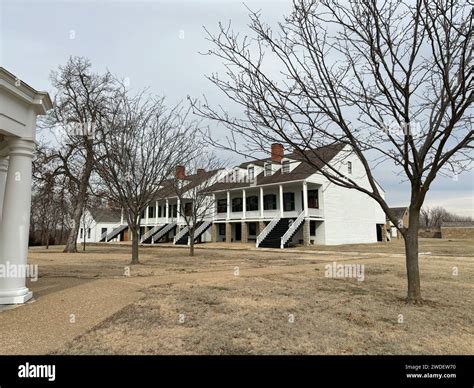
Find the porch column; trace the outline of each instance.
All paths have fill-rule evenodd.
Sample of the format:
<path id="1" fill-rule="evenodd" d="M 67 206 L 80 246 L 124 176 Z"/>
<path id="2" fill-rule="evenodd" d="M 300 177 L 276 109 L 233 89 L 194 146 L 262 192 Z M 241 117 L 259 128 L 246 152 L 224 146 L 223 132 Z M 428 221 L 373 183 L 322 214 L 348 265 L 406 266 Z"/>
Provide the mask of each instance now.
<path id="1" fill-rule="evenodd" d="M 283 200 L 284 202 L 283 195 L 283 186 L 281 185 L 279 185 L 279 197 L 280 211 L 280 215 L 283 219 L 284 213 L 284 209 Z"/>
<path id="2" fill-rule="evenodd" d="M 216 194 L 214 193 L 212 198 L 213 204 L 212 209 L 212 220 L 214 221 L 216 220 L 217 212 L 217 205 Z"/>
<path id="3" fill-rule="evenodd" d="M 158 224 L 158 207 L 159 203 L 157 200 L 155 203 L 155 211 L 154 213 L 155 225 Z"/>
<path id="4" fill-rule="evenodd" d="M 149 217 L 149 205 L 147 205 L 147 207 L 145 209 L 145 224 L 148 225 Z"/>
<path id="5" fill-rule="evenodd" d="M 166 199 L 165 210 L 165 223 L 168 224 L 169 222 L 169 201 L 170 200 Z"/>
<path id="6" fill-rule="evenodd" d="M 246 189 L 242 190 L 243 200 L 242 218 L 245 219 L 246 217 L 246 190 L 244 190 Z"/>
<path id="7" fill-rule="evenodd" d="M 307 218 L 309 215 L 308 202 L 308 194 L 307 183 L 305 180 L 303 183 L 303 205 L 305 218 Z"/>
<path id="8" fill-rule="evenodd" d="M 260 187 L 260 195 L 259 199 L 260 203 L 259 209 L 260 207 L 260 218 L 264 218 L 264 198 L 263 187 Z"/>
<path id="9" fill-rule="evenodd" d="M 8 141 L 10 150 L 8 171 L 5 189 L 2 220 L 0 226 L 0 265 L 5 268 L 9 267 L 17 270 L 26 268 L 27 259 L 31 201 L 32 167 L 33 152 L 36 146 L 34 141 L 11 137 Z M 9 304 L 24 303 L 32 297 L 32 293 L 26 286 L 26 280 L 24 276 L 9 277 L 7 273 L 5 277 L 0 279 L 0 304 Z"/>
<path id="10" fill-rule="evenodd" d="M 226 243 L 231 243 L 232 241 L 232 224 L 229 222 L 227 222 L 226 225 L 226 234 L 225 239 Z"/>
<path id="11" fill-rule="evenodd" d="M 181 202 L 179 198 L 177 200 L 177 213 L 176 222 L 178 223 L 180 222 L 181 206 Z"/>
<path id="12" fill-rule="evenodd" d="M 5 189 L 7 177 L 8 165 L 8 160 L 5 158 L 0 158 L 0 223 L 2 218 L 2 213 L 4 198 Z"/>
<path id="13" fill-rule="evenodd" d="M 121 219 L 120 224 L 123 225 L 124 223 L 124 211 L 122 206 L 121 211 Z"/>
<path id="14" fill-rule="evenodd" d="M 227 191 L 227 214 L 226 219 L 229 220 L 230 218 L 230 211 L 231 207 L 230 200 L 230 191 Z"/>

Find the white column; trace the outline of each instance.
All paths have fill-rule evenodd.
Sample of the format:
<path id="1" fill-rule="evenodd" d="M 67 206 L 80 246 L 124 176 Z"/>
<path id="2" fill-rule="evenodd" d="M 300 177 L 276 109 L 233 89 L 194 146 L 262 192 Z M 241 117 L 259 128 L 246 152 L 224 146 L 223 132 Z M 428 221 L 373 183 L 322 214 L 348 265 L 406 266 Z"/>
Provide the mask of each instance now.
<path id="1" fill-rule="evenodd" d="M 169 222 L 169 201 L 170 200 L 166 199 L 165 210 L 165 215 L 166 221 L 165 221 L 167 225 Z"/>
<path id="2" fill-rule="evenodd" d="M 0 221 L 1 223 L 4 197 L 6 182 L 7 178 L 8 164 L 8 160 L 5 158 L 0 158 Z M 1 240 L 1 235 L 0 238 Z"/>
<path id="3" fill-rule="evenodd" d="M 155 203 L 155 207 L 154 218 L 155 220 L 154 224 L 156 225 L 158 222 L 158 207 L 159 203 L 157 200 Z"/>
<path id="4" fill-rule="evenodd" d="M 217 202 L 215 192 L 213 195 L 213 200 L 212 198 L 213 204 L 212 209 L 213 207 L 212 218 L 214 222 L 216 220 L 217 212 Z"/>
<path id="5" fill-rule="evenodd" d="M 283 195 L 283 186 L 281 185 L 279 185 L 279 196 L 280 212 L 280 216 L 283 217 L 284 215 Z"/>
<path id="6" fill-rule="evenodd" d="M 260 203 L 259 209 L 260 207 L 260 218 L 264 218 L 264 196 L 263 187 L 260 187 L 260 195 L 259 199 Z"/>
<path id="7" fill-rule="evenodd" d="M 303 206 L 305 214 L 305 218 L 307 218 L 309 214 L 308 203 L 308 194 L 307 183 L 305 180 L 303 183 Z"/>
<path id="8" fill-rule="evenodd" d="M 120 222 L 122 226 L 124 223 L 124 211 L 122 207 L 121 212 L 121 220 Z"/>
<path id="9" fill-rule="evenodd" d="M 230 218 L 231 203 L 230 202 L 231 197 L 230 195 L 230 191 L 227 191 L 227 220 L 231 219 Z"/>
<path id="10" fill-rule="evenodd" d="M 0 246 L 0 264 L 4 268 L 24 269 L 27 262 L 28 244 L 30 218 L 32 174 L 32 160 L 35 147 L 34 141 L 15 138 L 8 139 L 10 151 L 8 171 L 4 198 L 3 215 L 0 227 L 0 235 L 2 239 Z M 0 304 L 11 304 L 24 303 L 32 297 L 32 293 L 26 286 L 26 278 L 21 276 L 9 276 L 7 272 L 6 277 L 0 278 Z"/>
<path id="11" fill-rule="evenodd" d="M 177 215 L 176 222 L 179 223 L 180 221 L 181 204 L 181 202 L 179 198 L 177 200 Z"/>
<path id="12" fill-rule="evenodd" d="M 246 190 L 244 190 L 246 189 L 242 190 L 243 200 L 243 211 L 242 218 L 245 219 L 246 219 Z"/>
<path id="13" fill-rule="evenodd" d="M 145 224 L 148 225 L 149 217 L 149 204 L 145 209 Z"/>

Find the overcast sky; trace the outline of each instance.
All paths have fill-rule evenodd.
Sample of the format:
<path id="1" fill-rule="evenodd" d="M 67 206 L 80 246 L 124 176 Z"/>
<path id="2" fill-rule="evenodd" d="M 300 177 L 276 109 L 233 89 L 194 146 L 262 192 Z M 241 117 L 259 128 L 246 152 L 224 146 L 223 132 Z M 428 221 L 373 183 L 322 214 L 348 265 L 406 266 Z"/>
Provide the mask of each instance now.
<path id="1" fill-rule="evenodd" d="M 219 21 L 227 22 L 231 19 L 235 30 L 247 32 L 248 12 L 243 3 L 237 0 L 97 1 L 86 0 L 80 1 L 0 0 L 0 64 L 18 77 L 37 89 L 51 91 L 49 80 L 50 71 L 65 63 L 70 55 L 84 56 L 90 59 L 95 70 L 101 72 L 107 68 L 113 73 L 130 80 L 130 86 L 137 89 L 149 87 L 151 92 L 166 96 L 170 104 L 186 99 L 187 94 L 196 97 L 204 94 L 212 101 L 223 103 L 215 88 L 203 75 L 223 70 L 216 58 L 198 54 L 208 50 L 211 46 L 205 39 L 204 26 L 214 32 Z M 427 196 L 426 206 L 442 206 L 459 214 L 474 216 L 474 174 L 470 172 L 453 178 L 440 178 L 433 186 Z M 388 165 L 383 169 L 378 169 L 377 178 L 385 190 L 390 206 L 402 206 L 408 203 L 409 185 L 394 174 L 392 166 Z M 255 1 L 249 0 L 244 3 L 254 10 L 261 9 L 265 19 L 273 24 L 289 11 L 291 2 L 287 0 L 277 0 Z"/>

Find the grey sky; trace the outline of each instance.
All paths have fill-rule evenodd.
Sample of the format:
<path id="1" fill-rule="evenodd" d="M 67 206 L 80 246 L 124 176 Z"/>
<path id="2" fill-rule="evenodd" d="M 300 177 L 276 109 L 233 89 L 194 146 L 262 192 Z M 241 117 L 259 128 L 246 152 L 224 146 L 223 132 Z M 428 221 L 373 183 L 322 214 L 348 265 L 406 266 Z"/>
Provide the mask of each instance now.
<path id="1" fill-rule="evenodd" d="M 215 31 L 218 21 L 227 22 L 231 19 L 235 30 L 247 31 L 247 11 L 242 2 L 234 0 L 152 1 L 68 1 L 0 0 L 0 62 L 2 66 L 35 88 L 50 91 L 49 72 L 64 63 L 70 55 L 87 56 L 92 62 L 95 70 L 102 71 L 106 68 L 119 76 L 129 78 L 131 87 L 139 89 L 149 86 L 152 93 L 165 95 L 171 104 L 185 99 L 188 94 L 195 97 L 206 94 L 210 101 L 225 103 L 216 93 L 216 89 L 203 75 L 224 70 L 215 58 L 199 55 L 210 47 L 202 27 Z M 432 186 L 425 203 L 429 206 L 439 205 L 460 214 L 474 216 L 474 172 L 459 175 L 456 180 L 449 178 L 441 178 Z M 407 204 L 409 186 L 392 172 L 392 166 L 388 165 L 379 170 L 377 178 L 386 191 L 389 203 L 394 206 Z M 266 20 L 273 24 L 290 10 L 290 0 L 277 0 L 257 1 L 247 0 L 246 4 L 253 9 L 261 9 Z"/>

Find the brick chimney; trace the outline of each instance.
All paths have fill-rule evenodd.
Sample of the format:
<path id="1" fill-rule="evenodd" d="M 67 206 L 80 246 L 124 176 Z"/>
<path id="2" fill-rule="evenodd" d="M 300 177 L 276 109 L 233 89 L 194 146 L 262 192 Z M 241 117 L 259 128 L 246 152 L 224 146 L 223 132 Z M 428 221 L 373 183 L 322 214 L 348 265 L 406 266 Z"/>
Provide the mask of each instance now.
<path id="1" fill-rule="evenodd" d="M 201 175 L 205 174 L 206 170 L 201 168 L 200 168 L 198 169 L 197 170 L 197 175 Z"/>
<path id="2" fill-rule="evenodd" d="M 271 158 L 272 162 L 280 163 L 284 156 L 284 149 L 282 144 L 277 143 L 273 143 L 271 146 Z"/>
<path id="3" fill-rule="evenodd" d="M 186 175 L 185 171 L 185 167 L 181 165 L 177 165 L 179 166 L 176 166 L 176 174 L 175 172 L 176 179 L 183 180 L 185 179 Z"/>

